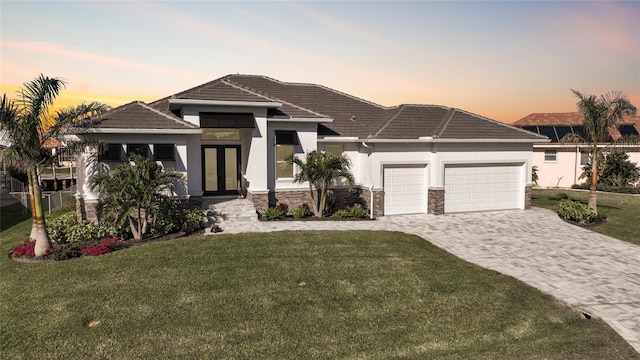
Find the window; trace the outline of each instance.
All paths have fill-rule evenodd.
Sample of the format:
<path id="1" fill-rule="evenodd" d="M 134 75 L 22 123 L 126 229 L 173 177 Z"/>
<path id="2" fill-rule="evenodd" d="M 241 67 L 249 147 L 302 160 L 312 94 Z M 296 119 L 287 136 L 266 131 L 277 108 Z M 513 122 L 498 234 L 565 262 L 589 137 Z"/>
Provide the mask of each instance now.
<path id="1" fill-rule="evenodd" d="M 146 158 L 148 158 L 150 153 L 149 145 L 147 144 L 128 144 L 127 147 L 127 157 L 128 157 L 133 154 L 141 155 L 142 156 Z"/>
<path id="2" fill-rule="evenodd" d="M 175 159 L 174 144 L 154 144 L 154 160 L 159 161 L 174 161 Z"/>
<path id="3" fill-rule="evenodd" d="M 276 141 L 276 179 L 289 178 L 294 178 L 294 165 L 287 162 L 285 159 L 289 156 L 295 154 L 295 147 L 298 143 L 297 135 L 295 131 L 276 131 L 275 135 Z"/>
<path id="4" fill-rule="evenodd" d="M 295 150 L 295 145 L 276 145 L 276 179 L 287 178 L 294 178 L 294 166 L 290 163 L 285 160 L 288 156 L 293 155 Z"/>
<path id="5" fill-rule="evenodd" d="M 98 161 L 114 161 L 118 162 L 123 160 L 123 149 L 122 144 L 109 143 L 103 151 L 99 154 Z"/>
<path id="6" fill-rule="evenodd" d="M 342 155 L 344 150 L 343 145 L 326 145 L 325 148 L 325 152 L 332 155 Z"/>
<path id="7" fill-rule="evenodd" d="M 557 150 L 545 150 L 544 155 L 544 161 L 547 162 L 556 162 L 557 160 Z"/>
<path id="8" fill-rule="evenodd" d="M 240 129 L 230 129 L 219 128 L 215 129 L 207 128 L 202 128 L 201 140 L 240 140 Z"/>
<path id="9" fill-rule="evenodd" d="M 590 153 L 583 151 L 580 154 L 580 165 L 583 166 L 587 165 L 589 161 L 590 157 Z"/>

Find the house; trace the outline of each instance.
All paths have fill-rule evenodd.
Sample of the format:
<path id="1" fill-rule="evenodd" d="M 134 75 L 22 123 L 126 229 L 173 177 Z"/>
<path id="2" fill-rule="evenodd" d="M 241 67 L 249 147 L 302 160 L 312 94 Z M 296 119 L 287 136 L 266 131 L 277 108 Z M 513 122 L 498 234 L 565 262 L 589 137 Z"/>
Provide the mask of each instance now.
<path id="1" fill-rule="evenodd" d="M 568 113 L 533 113 L 517 121 L 512 125 L 547 137 L 552 141 L 533 144 L 533 165 L 538 168 L 538 187 L 552 187 L 569 188 L 574 184 L 586 182 L 586 179 L 580 179 L 584 166 L 589 160 L 591 146 L 585 143 L 566 142 L 567 136 L 572 133 L 583 137 L 583 119 L 580 113 L 576 112 Z M 612 147 L 612 143 L 624 136 L 638 136 L 640 129 L 640 116 L 626 116 L 617 127 L 609 129 L 609 137 L 607 142 L 603 143 L 601 147 Z M 629 144 L 623 149 L 628 153 L 630 161 L 640 165 L 640 145 Z"/>
<path id="2" fill-rule="evenodd" d="M 229 75 L 147 104 L 137 101 L 113 109 L 95 120 L 96 130 L 78 135 L 90 139 L 100 139 L 109 146 L 105 152 L 98 153 L 96 148 L 88 148 L 81 158 L 77 196 L 79 216 L 93 218 L 98 195 L 90 190 L 87 181 L 92 175 L 122 161 L 130 153 L 142 154 L 184 173 L 188 185 L 174 195 L 195 202 L 209 196 L 244 195 L 260 212 L 280 201 L 294 207 L 310 202 L 308 185 L 294 183 L 295 167 L 284 160 L 291 154 L 302 157 L 308 152 L 314 150 L 345 154 L 351 160 L 356 186 L 352 189 L 338 186 L 334 189 L 336 198 L 348 202 L 344 197 L 358 197 L 373 211 L 372 216 L 414 213 L 440 214 L 453 212 L 528 208 L 530 204 L 532 145 L 547 138 L 463 110 L 437 105 L 404 105 L 386 107 L 316 84 L 283 82 L 261 75 Z"/>

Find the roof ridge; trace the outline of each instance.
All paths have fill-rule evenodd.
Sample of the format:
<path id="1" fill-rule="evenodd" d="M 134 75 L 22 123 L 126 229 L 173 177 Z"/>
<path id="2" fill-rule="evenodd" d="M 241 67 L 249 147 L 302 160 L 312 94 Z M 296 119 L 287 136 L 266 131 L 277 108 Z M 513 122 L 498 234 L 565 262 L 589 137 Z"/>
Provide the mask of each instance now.
<path id="1" fill-rule="evenodd" d="M 434 132 L 434 138 L 439 138 L 445 130 L 456 111 L 458 109 L 454 108 L 448 108 L 448 110 L 443 117 L 440 123 Z"/>
<path id="2" fill-rule="evenodd" d="M 236 83 L 229 79 L 224 80 L 228 85 L 233 86 L 244 91 L 246 91 L 262 97 L 277 101 L 308 112 L 313 114 L 327 118 L 331 118 L 329 115 L 323 114 L 317 112 L 300 106 L 287 101 L 281 99 L 270 94 L 248 87 L 246 87 L 241 84 Z M 249 76 L 255 76 L 254 74 Z"/>
<path id="3" fill-rule="evenodd" d="M 245 92 L 247 92 L 265 99 L 272 101 L 276 100 L 275 98 L 262 94 L 256 92 L 238 85 L 238 84 L 233 83 L 231 80 L 227 79 L 221 79 L 222 83 L 233 87 Z"/>
<path id="4" fill-rule="evenodd" d="M 401 105 L 397 107 L 397 111 L 382 125 L 380 127 L 374 134 L 369 136 L 370 137 L 376 137 L 393 122 L 393 120 L 397 118 L 401 112 L 405 109 L 405 105 Z"/>
<path id="5" fill-rule="evenodd" d="M 267 80 L 271 81 L 288 86 L 312 86 L 324 89 L 349 98 L 386 110 L 394 108 L 393 106 L 389 107 L 384 106 L 362 98 L 331 88 L 320 84 L 304 82 L 287 82 L 276 79 L 263 75 L 241 75 L 244 76 L 248 76 L 261 77 Z"/>
<path id="6" fill-rule="evenodd" d="M 138 101 L 137 103 L 143 107 L 166 118 L 171 120 L 182 125 L 188 126 L 194 128 L 199 128 L 199 127 L 193 124 L 182 119 L 183 118 L 172 117 L 156 109 L 155 109 L 143 102 Z"/>
<path id="7" fill-rule="evenodd" d="M 466 114 L 472 116 L 478 117 L 495 124 L 497 124 L 501 126 L 513 129 L 515 129 L 521 132 L 532 133 L 530 132 L 512 125 L 506 124 L 489 118 L 484 116 L 460 109 L 456 109 L 456 110 Z M 546 136 L 538 135 L 538 136 L 542 138 L 546 138 Z"/>

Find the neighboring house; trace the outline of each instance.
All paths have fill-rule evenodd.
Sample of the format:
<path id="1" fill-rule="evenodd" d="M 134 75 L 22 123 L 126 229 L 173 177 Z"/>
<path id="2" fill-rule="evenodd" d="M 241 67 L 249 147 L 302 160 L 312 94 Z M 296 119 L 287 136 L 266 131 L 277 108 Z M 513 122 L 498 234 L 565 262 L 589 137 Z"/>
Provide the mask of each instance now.
<path id="1" fill-rule="evenodd" d="M 310 202 L 308 185 L 294 183 L 295 167 L 284 160 L 290 153 L 301 157 L 313 150 L 345 154 L 351 160 L 356 186 L 351 192 L 346 188 L 336 188 L 336 197 L 357 196 L 372 210 L 374 216 L 413 213 L 441 213 L 504 209 L 524 209 L 530 206 L 532 144 L 546 138 L 458 109 L 435 105 L 405 105 L 386 107 L 319 85 L 302 83 L 287 83 L 263 76 L 247 75 L 229 75 L 150 103 L 134 102 L 116 108 L 96 119 L 97 131 L 79 135 L 100 140 L 110 145 L 106 151 L 98 155 L 96 148 L 90 149 L 81 157 L 77 198 L 81 215 L 92 219 L 99 194 L 91 192 L 87 179 L 106 166 L 114 166 L 131 153 L 142 154 L 184 173 L 188 187 L 177 191 L 177 197 L 197 202 L 204 196 L 245 195 L 260 212 L 280 201 L 294 207 Z"/>
<path id="2" fill-rule="evenodd" d="M 549 137 L 551 142 L 538 143 L 534 144 L 533 155 L 533 165 L 538 167 L 538 187 L 553 187 L 568 188 L 575 184 L 586 182 L 586 179 L 579 179 L 583 172 L 583 168 L 589 160 L 591 148 L 589 144 L 563 141 L 568 134 L 577 134 L 583 137 L 583 118 L 579 112 L 570 113 L 533 113 L 517 121 L 513 125 L 532 132 Z M 612 142 L 624 136 L 638 136 L 640 129 L 640 116 L 628 116 L 615 128 L 609 129 L 609 140 L 601 145 L 602 148 L 613 148 Z M 630 161 L 640 165 L 640 145 L 631 144 L 623 148 L 629 155 Z"/>

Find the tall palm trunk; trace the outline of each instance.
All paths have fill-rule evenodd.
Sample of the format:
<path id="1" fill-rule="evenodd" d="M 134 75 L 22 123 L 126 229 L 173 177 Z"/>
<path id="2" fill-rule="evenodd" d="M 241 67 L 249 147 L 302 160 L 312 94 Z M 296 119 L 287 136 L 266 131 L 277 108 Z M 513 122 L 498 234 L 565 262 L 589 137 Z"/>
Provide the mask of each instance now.
<path id="1" fill-rule="evenodd" d="M 318 192 L 314 192 L 313 184 L 310 182 L 309 181 L 309 186 L 310 194 L 313 204 L 314 204 L 312 208 L 314 213 L 314 216 L 319 218 L 322 217 L 322 212 L 319 211 L 317 205 L 318 207 L 319 203 L 320 202 L 316 201 L 317 194 L 314 194 Z"/>
<path id="2" fill-rule="evenodd" d="M 32 174 L 29 176 L 33 181 L 33 200 L 36 218 L 36 233 L 35 238 L 36 242 L 34 250 L 35 256 L 38 257 L 43 256 L 51 246 L 45 224 L 45 220 L 42 201 L 42 196 L 41 189 L 37 181 L 35 168 L 32 168 L 28 171 Z"/>
<path id="3" fill-rule="evenodd" d="M 592 169 L 590 189 L 588 200 L 588 208 L 593 210 L 597 215 L 597 198 L 596 191 L 597 193 L 598 171 L 598 153 L 597 144 L 593 145 L 592 160 Z"/>
<path id="4" fill-rule="evenodd" d="M 37 219 L 35 207 L 35 200 L 33 184 L 37 181 L 32 178 L 32 172 L 27 170 L 27 180 L 29 195 L 29 202 L 32 218 L 32 227 L 31 232 L 29 238 L 35 240 L 37 236 Z"/>

